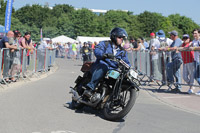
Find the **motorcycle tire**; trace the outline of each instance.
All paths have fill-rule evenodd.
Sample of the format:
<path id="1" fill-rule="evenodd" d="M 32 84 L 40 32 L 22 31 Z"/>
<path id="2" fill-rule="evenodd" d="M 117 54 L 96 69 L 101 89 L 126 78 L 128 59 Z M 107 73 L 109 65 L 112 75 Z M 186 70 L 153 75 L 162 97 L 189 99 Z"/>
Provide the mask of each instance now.
<path id="1" fill-rule="evenodd" d="M 129 99 L 127 103 L 122 110 L 118 113 L 114 113 L 110 112 L 110 105 L 112 101 L 112 97 L 109 98 L 106 102 L 103 109 L 103 114 L 105 118 L 106 119 L 112 121 L 120 120 L 121 119 L 129 113 L 135 103 L 137 94 L 137 90 L 132 88 L 127 89 L 129 90 L 125 90 L 127 91 L 131 94 L 130 95 Z M 128 87 L 127 88 L 130 86 L 122 86 L 122 88 L 124 87 Z"/>

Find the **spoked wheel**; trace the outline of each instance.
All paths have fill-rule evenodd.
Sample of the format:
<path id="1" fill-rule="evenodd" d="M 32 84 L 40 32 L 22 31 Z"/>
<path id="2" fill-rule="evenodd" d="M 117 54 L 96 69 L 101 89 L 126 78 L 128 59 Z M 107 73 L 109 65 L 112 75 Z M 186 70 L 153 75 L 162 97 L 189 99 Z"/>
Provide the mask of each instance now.
<path id="1" fill-rule="evenodd" d="M 128 114 L 131 109 L 133 106 L 136 100 L 136 90 L 132 88 L 130 88 L 126 90 L 121 92 L 119 97 L 118 98 L 114 100 L 113 97 L 111 97 L 109 98 L 104 106 L 103 111 L 103 113 L 106 119 L 109 120 L 113 121 L 121 119 Z M 122 91 L 123 89 L 123 87 L 129 88 L 127 87 L 129 86 L 122 86 Z"/>

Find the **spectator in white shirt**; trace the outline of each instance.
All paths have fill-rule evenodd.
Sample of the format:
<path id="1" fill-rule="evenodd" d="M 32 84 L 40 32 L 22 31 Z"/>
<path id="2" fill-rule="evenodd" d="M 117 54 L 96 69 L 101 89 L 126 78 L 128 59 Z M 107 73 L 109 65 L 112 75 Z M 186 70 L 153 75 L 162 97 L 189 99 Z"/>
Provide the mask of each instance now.
<path id="1" fill-rule="evenodd" d="M 159 70 L 160 67 L 158 66 L 161 65 L 158 61 L 158 59 L 159 55 L 157 50 L 158 50 L 159 47 L 160 49 L 160 43 L 158 39 L 156 38 L 155 37 L 155 33 L 152 32 L 150 35 L 151 38 L 149 46 L 151 58 L 151 77 L 155 79 L 160 80 L 161 78 L 161 74 Z"/>

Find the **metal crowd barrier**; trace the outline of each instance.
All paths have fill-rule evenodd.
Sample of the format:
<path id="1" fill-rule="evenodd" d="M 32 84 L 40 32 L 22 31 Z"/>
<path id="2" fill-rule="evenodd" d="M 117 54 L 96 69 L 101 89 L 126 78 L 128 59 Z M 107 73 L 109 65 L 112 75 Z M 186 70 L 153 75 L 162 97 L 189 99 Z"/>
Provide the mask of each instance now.
<path id="1" fill-rule="evenodd" d="M 6 80 L 7 81 L 10 78 L 18 78 L 22 77 L 23 78 L 28 77 L 39 71 L 43 71 L 45 72 L 49 70 L 51 66 L 55 63 L 55 59 L 56 51 L 55 49 L 51 50 L 47 49 L 39 50 L 35 50 L 32 52 L 28 50 L 24 49 L 21 49 L 13 51 L 9 49 L 5 48 L 2 48 L 0 52 L 0 61 L 1 75 L 0 79 L 1 83 L 3 83 L 7 84 Z"/>
<path id="2" fill-rule="evenodd" d="M 63 58 L 72 59 L 73 54 L 72 50 L 71 50 L 64 48 L 56 48 L 58 49 L 54 49 L 56 50 L 55 53 L 55 57 L 58 58 Z M 96 59 L 96 58 L 93 51 L 91 52 L 90 53 L 90 61 L 95 61 Z M 79 60 L 83 60 L 82 53 L 81 55 L 80 51 L 77 51 L 77 54 L 76 59 Z"/>
<path id="3" fill-rule="evenodd" d="M 146 84 L 153 81 L 157 83 L 159 86 L 158 90 L 159 89 L 164 85 L 174 85 L 175 87 L 183 85 L 186 86 L 196 86 L 200 87 L 200 86 L 196 79 L 195 74 L 200 75 L 200 70 L 199 66 L 195 66 L 195 63 L 191 61 L 190 68 L 186 68 L 189 67 L 186 65 L 189 65 L 182 60 L 188 60 L 194 58 L 194 55 L 188 54 L 187 50 L 183 51 L 179 51 L 180 53 L 185 52 L 185 57 L 180 61 L 176 59 L 172 59 L 171 56 L 172 52 L 173 52 L 177 52 L 175 51 L 167 52 L 169 51 L 153 51 L 145 50 L 143 51 L 134 51 L 128 52 L 128 57 L 131 64 L 133 68 L 134 69 L 140 73 L 141 77 L 141 81 L 143 81 L 145 85 Z M 186 69 L 191 70 L 189 75 L 184 69 Z M 144 77 L 147 77 L 146 80 L 144 80 Z M 193 81 L 192 76 L 192 74 L 194 79 Z M 175 77 L 176 74 L 178 78 Z M 199 70 L 197 73 L 197 69 Z M 169 78 L 172 77 L 173 75 L 173 78 Z"/>

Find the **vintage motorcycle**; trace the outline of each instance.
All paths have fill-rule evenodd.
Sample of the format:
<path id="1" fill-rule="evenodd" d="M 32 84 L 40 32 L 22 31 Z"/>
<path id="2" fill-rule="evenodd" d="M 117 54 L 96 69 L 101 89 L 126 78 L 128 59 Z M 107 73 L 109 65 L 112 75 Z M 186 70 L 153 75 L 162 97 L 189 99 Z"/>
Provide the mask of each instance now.
<path id="1" fill-rule="evenodd" d="M 78 77 L 75 82 L 76 83 L 75 87 L 71 87 L 72 99 L 71 106 L 76 109 L 80 109 L 84 107 L 84 106 L 88 106 L 92 107 L 96 109 L 102 109 L 104 117 L 108 120 L 115 121 L 121 119 L 129 113 L 135 102 L 137 97 L 137 92 L 139 91 L 140 87 L 140 82 L 138 79 L 138 73 L 129 67 L 129 65 L 122 60 L 118 59 L 115 59 L 119 66 L 118 70 L 110 70 L 97 86 L 94 94 L 89 96 L 84 93 L 87 91 L 83 86 L 87 84 L 90 80 L 91 79 L 91 75 L 89 71 L 92 63 L 86 63 L 82 66 L 81 71 L 84 73 L 83 76 L 78 76 Z"/>

